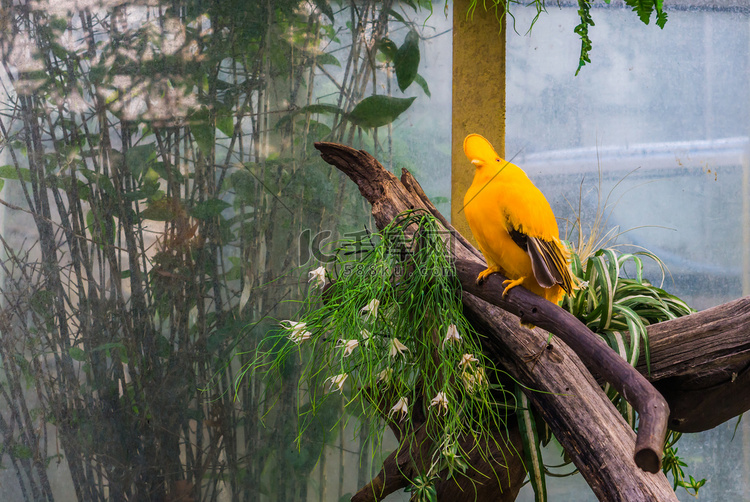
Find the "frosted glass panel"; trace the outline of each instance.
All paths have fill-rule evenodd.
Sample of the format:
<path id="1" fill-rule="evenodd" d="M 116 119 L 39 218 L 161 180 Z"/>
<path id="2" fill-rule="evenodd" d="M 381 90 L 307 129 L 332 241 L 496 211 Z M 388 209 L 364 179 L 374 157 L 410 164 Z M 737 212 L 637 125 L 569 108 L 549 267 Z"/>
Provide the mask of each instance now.
<path id="1" fill-rule="evenodd" d="M 593 220 L 599 193 L 609 204 L 604 231 L 617 227 L 622 234 L 612 244 L 627 250 L 649 249 L 661 258 L 669 270 L 662 286 L 700 310 L 748 294 L 750 225 L 747 183 L 750 80 L 748 73 L 750 18 L 746 9 L 729 6 L 709 8 L 702 2 L 680 2 L 667 4 L 669 19 L 664 30 L 642 24 L 635 14 L 621 4 L 591 9 L 596 25 L 590 29 L 592 61 L 576 75 L 580 42 L 572 29 L 578 22 L 576 5 L 549 6 L 529 35 L 524 35 L 535 12 L 521 7 L 514 10 L 518 34 L 508 29 L 507 112 L 507 156 L 523 167 L 549 199 L 558 217 L 571 221 L 579 214 L 589 223 Z M 690 464 L 689 473 L 709 481 L 700 491 L 700 500 L 746 500 L 750 470 L 750 427 L 743 420 L 732 440 L 736 421 L 731 421 L 707 433 L 683 436 L 678 451 Z M 552 500 L 596 500 L 580 478 L 568 478 L 548 484 Z M 650 266 L 647 275 L 657 285 L 662 279 L 658 267 Z M 534 500 L 530 489 L 524 489 L 522 500 Z M 676 491 L 681 500 L 694 500 L 682 490 Z"/>

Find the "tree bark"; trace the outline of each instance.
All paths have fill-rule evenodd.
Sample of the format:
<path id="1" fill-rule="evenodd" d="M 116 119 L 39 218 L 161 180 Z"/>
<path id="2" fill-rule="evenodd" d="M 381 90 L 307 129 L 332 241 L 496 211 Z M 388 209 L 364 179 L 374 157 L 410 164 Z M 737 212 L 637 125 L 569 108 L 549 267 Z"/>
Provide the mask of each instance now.
<path id="1" fill-rule="evenodd" d="M 451 248 L 464 292 L 463 300 L 467 317 L 486 337 L 482 348 L 500 366 L 533 391 L 527 393 L 529 399 L 548 424 L 599 499 L 608 501 L 677 500 L 663 473 L 658 472 L 668 409 L 663 399 L 643 378 L 570 314 L 518 286 L 503 300 L 501 278 L 493 276 L 480 288 L 473 282 L 477 272 L 483 268 L 481 254 L 456 232 L 431 203 L 412 176 L 405 170 L 400 181 L 385 169 L 368 153 L 332 143 L 315 143 L 324 159 L 341 170 L 357 184 L 361 193 L 372 205 L 372 213 L 378 227 L 383 228 L 399 213 L 408 209 L 424 209 L 435 215 L 454 236 Z M 655 326 L 650 329 L 652 371 L 650 379 L 671 393 L 686 419 L 671 412 L 672 424 L 696 427 L 711 422 L 702 417 L 711 410 L 707 407 L 700 417 L 689 414 L 690 389 L 673 385 L 672 379 L 689 373 L 673 359 L 663 364 L 657 359 L 675 342 L 669 336 L 679 336 L 668 325 L 676 322 L 674 329 L 685 331 L 687 325 L 678 324 L 679 319 L 665 324 L 665 332 Z M 357 494 L 353 500 L 377 500 L 408 483 L 405 463 L 396 455 L 384 463 L 383 480 L 375 479 Z M 622 395 L 639 410 L 641 421 L 639 440 L 611 404 L 586 366 L 621 390 Z M 720 362 L 711 374 L 719 380 L 722 369 L 748 360 L 748 350 L 736 357 L 732 348 L 717 339 L 709 346 Z M 530 330 L 521 326 L 517 317 L 503 309 L 508 310 L 562 337 L 545 350 L 547 336 L 538 329 Z M 418 443 L 418 434 L 412 433 L 401 438 L 401 445 Z M 723 406 L 721 416 L 735 412 L 740 406 L 733 404 Z M 409 454 L 406 463 L 418 469 L 417 455 Z M 472 484 L 459 476 L 450 482 L 454 485 Z M 710 368 L 711 361 L 696 362 L 696 368 Z M 702 321 L 697 322 L 693 336 L 698 338 Z M 734 372 L 736 384 L 746 373 Z M 543 356 L 535 360 L 529 356 L 541 352 Z M 440 484 L 439 499 L 447 488 Z M 721 380 L 727 390 L 734 387 Z M 562 341 L 572 344 L 574 351 Z"/>
<path id="2" fill-rule="evenodd" d="M 750 409 L 750 322 L 750 295 L 695 314 L 656 324 L 648 327 L 651 367 L 649 372 L 643 356 L 637 367 L 667 399 L 671 410 L 669 425 L 671 429 L 682 432 L 698 432 L 710 429 Z"/>

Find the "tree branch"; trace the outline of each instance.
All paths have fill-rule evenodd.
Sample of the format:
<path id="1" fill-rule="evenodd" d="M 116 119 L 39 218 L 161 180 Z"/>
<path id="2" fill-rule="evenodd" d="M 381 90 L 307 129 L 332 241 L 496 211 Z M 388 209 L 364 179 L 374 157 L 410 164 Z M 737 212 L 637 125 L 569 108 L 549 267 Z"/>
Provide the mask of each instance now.
<path id="1" fill-rule="evenodd" d="M 667 399 L 671 409 L 669 427 L 680 432 L 697 432 L 710 429 L 750 409 L 750 336 L 750 295 L 698 313 L 653 325 L 648 327 L 651 366 L 649 375 L 643 356 L 637 367 Z"/>
<path id="2" fill-rule="evenodd" d="M 523 288 L 514 288 L 503 298 L 504 278 L 498 274 L 489 277 L 482 286 L 477 286 L 475 280 L 479 273 L 486 268 L 484 264 L 456 259 L 456 271 L 464 291 L 516 315 L 525 323 L 529 323 L 555 334 L 571 348 L 582 360 L 586 366 L 612 385 L 640 415 L 639 427 L 633 456 L 636 464 L 643 470 L 653 473 L 659 472 L 669 412 L 666 401 L 647 380 L 615 352 L 598 336 L 589 330 L 583 323 L 568 312 Z"/>
<path id="3" fill-rule="evenodd" d="M 464 300 L 467 316 L 488 339 L 484 350 L 515 378 L 536 391 L 527 394 L 601 500 L 677 500 L 663 474 L 649 474 L 636 467 L 634 458 L 650 471 L 657 470 L 666 426 L 667 407 L 663 399 L 641 376 L 612 353 L 607 359 L 613 367 L 600 367 L 600 374 L 613 380 L 616 387 L 621 388 L 626 399 L 636 399 L 643 417 L 649 416 L 652 424 L 641 427 L 645 434 L 638 444 L 640 454 L 634 455 L 634 436 L 575 353 L 562 343 L 555 343 L 555 355 L 550 351 L 538 361 L 532 362 L 526 357 L 544 345 L 545 335 L 519 326 L 519 319 L 477 297 L 474 293 L 523 314 L 524 318 L 559 335 L 560 327 L 552 321 L 568 314 L 549 302 L 536 306 L 536 312 L 524 301 L 535 295 L 516 287 L 504 302 L 499 278 L 493 276 L 482 289 L 471 285 L 469 279 L 475 267 L 482 267 L 478 252 L 448 224 L 429 201 L 415 180 L 405 170 L 401 181 L 387 171 L 368 153 L 332 143 L 315 143 L 324 160 L 335 166 L 357 183 L 361 194 L 372 204 L 372 213 L 378 227 L 382 228 L 401 212 L 408 209 L 425 209 L 436 215 L 455 236 L 452 249 L 457 264 L 465 264 L 465 269 L 458 274 L 465 286 Z M 584 348 L 581 353 L 589 357 L 599 353 L 584 347 L 593 339 L 576 337 L 576 332 L 566 332 L 565 338 Z"/>

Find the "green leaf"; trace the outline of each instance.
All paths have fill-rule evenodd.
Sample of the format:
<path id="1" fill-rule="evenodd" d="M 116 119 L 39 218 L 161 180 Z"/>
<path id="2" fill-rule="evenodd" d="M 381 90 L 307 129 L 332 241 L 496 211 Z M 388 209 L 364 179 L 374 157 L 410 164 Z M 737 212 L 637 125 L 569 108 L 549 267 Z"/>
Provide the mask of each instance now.
<path id="1" fill-rule="evenodd" d="M 234 135 L 234 123 L 233 116 L 231 110 L 223 109 L 217 113 L 216 122 L 216 128 L 220 130 L 223 134 L 230 138 Z"/>
<path id="2" fill-rule="evenodd" d="M 78 347 L 74 346 L 69 348 L 69 354 L 73 359 L 77 361 L 82 362 L 86 361 L 86 355 L 84 351 Z"/>
<path id="3" fill-rule="evenodd" d="M 591 4 L 591 0 L 578 0 L 579 9 L 578 14 L 581 22 L 574 28 L 574 32 L 580 36 L 581 40 L 581 46 L 579 58 L 579 64 L 574 76 L 577 76 L 583 66 L 587 63 L 591 62 L 589 54 L 593 46 L 588 34 L 588 30 L 589 26 L 594 26 L 594 22 L 590 14 Z"/>
<path id="4" fill-rule="evenodd" d="M 31 171 L 27 168 L 19 168 L 18 170 L 12 165 L 4 165 L 0 167 L 0 178 L 12 180 L 19 180 L 18 172 L 20 171 L 21 179 L 26 182 L 31 182 Z"/>
<path id="5" fill-rule="evenodd" d="M 588 260 L 587 269 L 591 267 L 590 291 L 598 293 L 602 307 L 601 315 L 598 327 L 599 330 L 605 330 L 609 328 L 612 317 L 612 302 L 614 287 L 616 284 L 616 278 L 611 276 L 609 267 L 602 256 L 596 256 Z"/>
<path id="6" fill-rule="evenodd" d="M 168 358 L 172 350 L 172 346 L 169 341 L 166 337 L 162 335 L 155 336 L 156 353 L 159 357 L 164 358 Z"/>
<path id="7" fill-rule="evenodd" d="M 195 205 L 190 212 L 191 216 L 201 220 L 207 220 L 217 216 L 225 209 L 232 206 L 228 203 L 220 199 L 209 199 Z"/>
<path id="8" fill-rule="evenodd" d="M 420 60 L 419 41 L 419 36 L 415 30 L 411 30 L 407 35 L 404 42 L 398 50 L 394 58 L 394 63 L 398 86 L 403 93 L 409 87 L 416 77 Z"/>
<path id="9" fill-rule="evenodd" d="M 156 182 L 160 178 L 166 180 L 171 180 L 181 184 L 184 180 L 184 177 L 177 167 L 172 167 L 171 171 L 167 167 L 164 162 L 155 162 L 146 174 L 145 180 L 148 182 Z"/>
<path id="10" fill-rule="evenodd" d="M 4 179 L 0 179 L 0 189 L 1 191 L 4 186 L 5 181 Z"/>
<path id="11" fill-rule="evenodd" d="M 407 24 L 406 20 L 397 12 L 392 9 L 387 10 L 388 15 L 389 15 L 398 21 L 402 23 Z"/>
<path id="12" fill-rule="evenodd" d="M 54 307 L 54 303 L 56 295 L 51 291 L 44 289 L 35 292 L 31 297 L 29 303 L 30 306 L 33 311 L 42 317 L 51 316 Z"/>
<path id="13" fill-rule="evenodd" d="M 156 158 L 156 145 L 152 143 L 150 144 L 141 145 L 129 148 L 125 154 L 125 158 L 126 164 L 135 179 L 140 179 L 143 173 L 147 171 L 150 165 Z"/>
<path id="14" fill-rule="evenodd" d="M 250 204 L 255 203 L 255 190 L 257 181 L 251 173 L 247 170 L 242 169 L 234 172 L 229 176 L 231 187 L 234 191 L 236 197 L 234 202 L 238 205 L 251 203 Z"/>
<path id="15" fill-rule="evenodd" d="M 313 2 L 318 9 L 319 9 L 321 13 L 325 15 L 330 21 L 332 24 L 334 21 L 334 14 L 333 10 L 327 0 L 314 0 Z"/>
<path id="16" fill-rule="evenodd" d="M 215 142 L 215 130 L 209 123 L 209 112 L 206 107 L 202 107 L 201 109 L 191 115 L 189 119 L 190 130 L 201 152 L 206 156 L 210 156 L 213 147 Z"/>
<path id="17" fill-rule="evenodd" d="M 663 29 L 667 21 L 667 13 L 660 10 L 657 14 L 655 23 L 660 27 L 659 28 Z M 705 479 L 701 481 L 705 482 Z M 696 491 L 697 493 L 697 488 Z"/>
<path id="18" fill-rule="evenodd" d="M 32 458 L 32 452 L 31 448 L 25 445 L 20 445 L 16 444 L 10 449 L 9 453 L 11 457 L 17 459 L 26 460 Z"/>
<path id="19" fill-rule="evenodd" d="M 398 47 L 393 41 L 386 37 L 377 42 L 377 49 L 385 56 L 388 61 L 393 61 L 395 58 L 398 51 Z"/>
<path id="20" fill-rule="evenodd" d="M 90 210 L 86 214 L 86 225 L 88 230 L 94 238 L 97 243 L 101 245 L 107 244 L 111 245 L 115 242 L 116 223 L 113 215 L 109 214 L 105 216 L 99 215 Z"/>
<path id="21" fill-rule="evenodd" d="M 414 82 L 421 87 L 424 93 L 429 97 L 431 97 L 431 94 L 427 83 L 425 79 L 419 74 L 418 73 L 415 77 Z"/>
<path id="22" fill-rule="evenodd" d="M 336 57 L 331 54 L 325 53 L 316 55 L 316 61 L 318 65 L 334 65 L 340 67 L 341 65 L 339 61 Z"/>
<path id="23" fill-rule="evenodd" d="M 546 502 L 547 498 L 545 475 L 544 467 L 540 445 L 540 439 L 538 434 L 535 420 L 531 411 L 528 399 L 521 389 L 520 385 L 516 385 L 516 393 L 518 423 L 522 438 L 523 444 L 523 449 L 525 462 L 531 484 L 534 490 L 535 498 L 535 502 Z"/>
<path id="24" fill-rule="evenodd" d="M 86 168 L 83 168 L 78 171 L 92 184 L 96 185 L 100 189 L 110 196 L 117 197 L 117 193 L 111 180 L 108 176 L 91 170 Z"/>
<path id="25" fill-rule="evenodd" d="M 365 128 L 377 128 L 391 123 L 400 115 L 410 107 L 416 97 L 406 98 L 398 98 L 381 95 L 376 95 L 365 98 L 353 108 L 347 118 L 358 126 Z"/>
<path id="26" fill-rule="evenodd" d="M 172 221 L 177 215 L 177 211 L 178 207 L 173 203 L 172 199 L 166 197 L 158 200 L 153 200 L 149 202 L 148 207 L 141 212 L 141 218 L 156 221 Z"/>

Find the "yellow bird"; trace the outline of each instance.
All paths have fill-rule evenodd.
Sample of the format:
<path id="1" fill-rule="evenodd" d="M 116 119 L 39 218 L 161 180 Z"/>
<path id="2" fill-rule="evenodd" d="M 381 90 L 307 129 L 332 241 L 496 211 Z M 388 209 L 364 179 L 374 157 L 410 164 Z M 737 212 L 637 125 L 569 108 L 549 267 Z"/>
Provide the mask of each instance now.
<path id="1" fill-rule="evenodd" d="M 554 303 L 559 303 L 565 291 L 571 296 L 575 285 L 568 263 L 569 254 L 559 239 L 559 230 L 553 211 L 543 194 L 531 181 L 521 168 L 501 158 L 485 138 L 477 134 L 470 134 L 464 141 L 464 152 L 476 169 L 473 182 L 464 199 L 464 211 L 471 229 L 487 262 L 488 268 L 479 274 L 476 284 L 480 284 L 491 274 L 497 272 L 507 276 L 503 297 L 515 286 L 522 285 L 536 294 Z"/>

